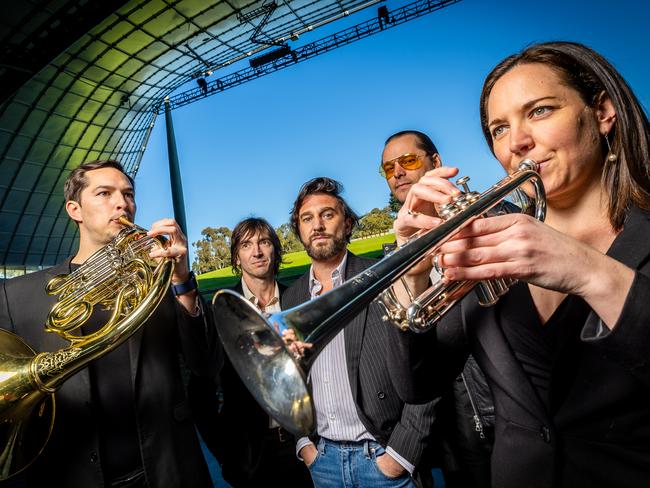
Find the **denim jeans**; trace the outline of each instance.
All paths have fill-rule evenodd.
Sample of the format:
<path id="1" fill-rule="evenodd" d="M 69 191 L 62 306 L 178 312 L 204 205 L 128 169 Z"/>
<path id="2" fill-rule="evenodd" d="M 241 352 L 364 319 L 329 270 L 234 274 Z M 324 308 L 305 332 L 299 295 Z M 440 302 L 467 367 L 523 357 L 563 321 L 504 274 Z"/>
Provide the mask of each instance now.
<path id="1" fill-rule="evenodd" d="M 373 441 L 349 442 L 336 442 L 321 438 L 317 446 L 318 454 L 309 468 L 315 488 L 347 488 L 366 487 L 415 488 L 415 484 L 408 472 L 396 478 L 391 478 L 382 473 L 375 460 L 385 452 L 381 445 Z"/>

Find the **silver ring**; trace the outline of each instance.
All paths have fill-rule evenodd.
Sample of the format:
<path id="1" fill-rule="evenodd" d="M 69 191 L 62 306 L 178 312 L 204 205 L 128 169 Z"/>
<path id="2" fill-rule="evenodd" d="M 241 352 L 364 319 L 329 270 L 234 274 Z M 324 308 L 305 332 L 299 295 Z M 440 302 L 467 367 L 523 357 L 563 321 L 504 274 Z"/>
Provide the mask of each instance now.
<path id="1" fill-rule="evenodd" d="M 440 254 L 435 254 L 433 260 L 433 266 L 436 271 L 440 276 L 444 275 L 444 272 L 445 268 L 441 266 L 442 255 Z"/>
<path id="2" fill-rule="evenodd" d="M 411 216 L 416 217 L 419 215 L 419 212 L 413 211 L 411 209 L 407 209 L 407 214 Z"/>

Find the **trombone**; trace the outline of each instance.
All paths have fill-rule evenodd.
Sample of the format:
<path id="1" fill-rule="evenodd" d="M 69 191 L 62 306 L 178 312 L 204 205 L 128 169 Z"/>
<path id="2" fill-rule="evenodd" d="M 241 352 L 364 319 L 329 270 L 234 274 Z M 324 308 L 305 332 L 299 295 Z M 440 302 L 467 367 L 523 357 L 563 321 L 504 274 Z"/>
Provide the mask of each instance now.
<path id="1" fill-rule="evenodd" d="M 478 286 L 480 304 L 489 305 L 494 303 L 514 281 L 506 280 L 452 282 L 448 284 L 438 283 L 415 299 L 407 309 L 401 306 L 389 288 L 416 264 L 434 253 L 440 246 L 473 220 L 489 215 L 496 208 L 503 208 L 505 199 L 512 197 L 525 203 L 523 210 L 532 213 L 539 220 L 544 220 L 546 208 L 544 188 L 534 160 L 526 159 L 520 163 L 517 171 L 509 175 L 481 194 L 469 191 L 466 185 L 467 179 L 459 180 L 465 191 L 441 211 L 446 219 L 440 226 L 414 238 L 402 247 L 337 288 L 314 300 L 288 310 L 265 317 L 250 302 L 231 290 L 218 290 L 213 299 L 214 320 L 225 349 L 234 367 L 249 390 L 263 409 L 289 431 L 297 435 L 310 434 L 315 428 L 315 412 L 307 384 L 307 374 L 318 354 L 349 320 L 378 297 L 385 311 L 385 318 L 394 322 L 403 330 L 410 329 L 421 332 L 429 329 L 463 296 Z M 294 329 L 298 340 L 314 344 L 309 354 L 297 360 L 284 342 L 280 334 L 287 329 Z M 521 188 L 530 181 L 535 197 L 529 197 Z"/>

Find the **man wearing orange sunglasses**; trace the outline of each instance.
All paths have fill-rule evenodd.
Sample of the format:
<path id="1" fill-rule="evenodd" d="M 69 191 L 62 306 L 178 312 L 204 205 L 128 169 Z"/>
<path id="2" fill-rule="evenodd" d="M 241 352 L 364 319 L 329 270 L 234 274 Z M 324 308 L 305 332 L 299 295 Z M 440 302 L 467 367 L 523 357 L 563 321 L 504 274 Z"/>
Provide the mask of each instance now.
<path id="1" fill-rule="evenodd" d="M 461 374 L 436 406 L 436 421 L 433 428 L 435 445 L 428 461 L 432 465 L 444 464 L 442 468 L 447 488 L 481 488 L 489 485 L 490 475 L 490 458 L 493 440 L 494 408 L 490 390 L 483 374 L 474 359 L 470 356 Z M 410 189 L 427 172 L 443 165 L 436 146 L 426 134 L 413 130 L 406 130 L 392 135 L 386 140 L 382 155 L 380 174 L 385 177 L 392 194 L 402 205 L 405 201 Z M 437 275 L 432 273 L 432 280 L 437 279 Z"/>
<path id="2" fill-rule="evenodd" d="M 441 166 L 441 160 L 436 147 L 430 138 L 424 133 L 412 130 L 398 132 L 389 137 L 386 141 L 382 156 L 380 172 L 386 179 L 392 193 L 399 202 L 403 203 L 411 186 L 415 183 L 428 171 Z"/>

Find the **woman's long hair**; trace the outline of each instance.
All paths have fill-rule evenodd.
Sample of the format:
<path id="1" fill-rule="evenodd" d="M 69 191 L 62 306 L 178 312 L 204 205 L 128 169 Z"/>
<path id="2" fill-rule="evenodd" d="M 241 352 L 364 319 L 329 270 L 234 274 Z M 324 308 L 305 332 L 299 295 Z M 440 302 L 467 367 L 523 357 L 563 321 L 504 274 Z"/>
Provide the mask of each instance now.
<path id="1" fill-rule="evenodd" d="M 608 136 L 611 144 L 611 150 L 618 158 L 613 162 L 606 161 L 607 147 L 603 138 L 602 145 L 603 159 L 602 184 L 608 196 L 608 216 L 613 229 L 620 230 L 623 226 L 626 213 L 631 203 L 650 211 L 650 123 L 638 100 L 625 80 L 604 57 L 582 44 L 569 42 L 549 42 L 534 45 L 517 54 L 508 57 L 499 63 L 486 78 L 480 100 L 480 116 L 483 132 L 488 144 L 493 152 L 493 141 L 488 127 L 487 112 L 487 103 L 494 84 L 506 73 L 517 65 L 537 63 L 549 66 L 557 72 L 569 87 L 577 91 L 588 106 L 594 108 L 603 91 L 611 98 L 616 114 L 616 121 Z"/>

